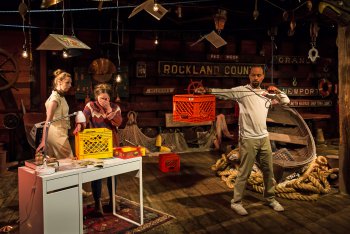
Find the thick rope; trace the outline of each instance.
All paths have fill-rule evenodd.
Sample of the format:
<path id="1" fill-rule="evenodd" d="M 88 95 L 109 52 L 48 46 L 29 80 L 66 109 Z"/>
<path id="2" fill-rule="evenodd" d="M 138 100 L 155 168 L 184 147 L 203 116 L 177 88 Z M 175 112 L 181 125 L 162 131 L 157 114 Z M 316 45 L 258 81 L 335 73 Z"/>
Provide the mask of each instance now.
<path id="1" fill-rule="evenodd" d="M 331 192 L 331 187 L 327 179 L 331 175 L 336 178 L 340 168 L 335 168 L 329 169 L 328 166 L 327 159 L 323 156 L 318 156 L 314 161 L 310 163 L 302 175 L 298 178 L 275 185 L 275 192 L 276 196 L 288 199 L 294 200 L 313 201 L 317 200 L 320 194 L 325 194 Z M 227 166 L 231 164 L 228 159 L 229 157 L 224 155 L 210 168 L 219 176 L 221 176 L 221 180 L 225 182 L 230 189 L 234 189 L 234 185 L 238 172 L 236 164 L 233 168 Z M 264 191 L 263 177 L 261 171 L 253 171 L 248 179 L 248 187 L 257 192 L 263 193 Z"/>

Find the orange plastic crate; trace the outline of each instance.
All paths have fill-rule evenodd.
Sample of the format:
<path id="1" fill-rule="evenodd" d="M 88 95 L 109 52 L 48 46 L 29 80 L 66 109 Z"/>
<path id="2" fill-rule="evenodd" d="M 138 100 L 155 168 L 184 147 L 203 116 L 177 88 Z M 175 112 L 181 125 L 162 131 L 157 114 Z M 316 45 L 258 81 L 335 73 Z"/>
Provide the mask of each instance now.
<path id="1" fill-rule="evenodd" d="M 190 95 L 173 95 L 173 121 L 181 122 L 196 123 L 210 121 L 215 121 L 215 112 L 216 104 L 214 95 L 194 95 L 188 94 Z"/>

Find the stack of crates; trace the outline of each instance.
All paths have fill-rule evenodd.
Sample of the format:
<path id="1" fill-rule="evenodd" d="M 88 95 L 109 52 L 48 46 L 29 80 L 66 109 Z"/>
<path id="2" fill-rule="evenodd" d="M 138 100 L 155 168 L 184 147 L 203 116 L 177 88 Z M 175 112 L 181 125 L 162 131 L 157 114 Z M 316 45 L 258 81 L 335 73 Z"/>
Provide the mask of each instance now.
<path id="1" fill-rule="evenodd" d="M 215 113 L 215 95 L 194 95 L 191 94 L 187 95 L 173 95 L 173 121 L 180 122 L 193 123 L 197 123 L 209 121 L 214 121 L 216 116 Z"/>
<path id="2" fill-rule="evenodd" d="M 178 154 L 172 153 L 169 153 L 165 154 L 160 154 L 159 157 L 159 169 L 163 172 L 176 172 L 180 171 L 180 158 Z"/>
<path id="3" fill-rule="evenodd" d="M 113 146 L 112 131 L 106 128 L 95 128 L 91 129 L 86 129 L 83 131 L 78 133 L 75 137 L 75 150 L 76 156 L 79 160 L 89 158 L 109 158 L 113 157 Z"/>

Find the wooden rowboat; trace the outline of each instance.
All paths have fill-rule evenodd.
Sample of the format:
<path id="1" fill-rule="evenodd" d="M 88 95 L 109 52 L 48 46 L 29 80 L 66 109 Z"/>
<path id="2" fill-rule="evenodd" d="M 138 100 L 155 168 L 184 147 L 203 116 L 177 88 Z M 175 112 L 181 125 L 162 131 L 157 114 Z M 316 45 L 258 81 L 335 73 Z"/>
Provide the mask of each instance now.
<path id="1" fill-rule="evenodd" d="M 280 106 L 276 105 L 269 110 L 267 120 L 268 130 L 273 152 L 273 161 L 275 168 L 275 175 L 278 174 L 283 177 L 281 173 L 285 175 L 288 173 L 298 170 L 311 162 L 316 158 L 316 148 L 313 136 L 307 124 L 298 112 L 294 109 L 287 106 Z"/>

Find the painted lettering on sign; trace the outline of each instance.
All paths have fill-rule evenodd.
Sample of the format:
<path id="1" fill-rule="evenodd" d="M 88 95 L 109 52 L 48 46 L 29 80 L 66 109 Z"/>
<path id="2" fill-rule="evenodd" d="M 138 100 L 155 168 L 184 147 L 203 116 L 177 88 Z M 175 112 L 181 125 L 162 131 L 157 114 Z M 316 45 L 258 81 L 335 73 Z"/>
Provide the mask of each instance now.
<path id="1" fill-rule="evenodd" d="M 248 76 L 249 70 L 252 65 L 260 65 L 258 64 L 242 64 L 220 63 L 205 63 L 187 62 L 183 62 L 159 61 L 159 75 L 163 76 L 188 77 L 188 76 L 195 77 L 244 77 Z"/>
<path id="2" fill-rule="evenodd" d="M 319 91 L 318 88 L 306 87 L 279 87 L 279 89 L 280 89 L 284 92 L 289 96 L 317 96 L 319 95 Z"/>
<path id="3" fill-rule="evenodd" d="M 273 57 L 276 64 L 308 64 L 312 62 L 307 58 L 308 57 L 303 56 L 289 56 L 277 55 Z"/>
<path id="4" fill-rule="evenodd" d="M 239 56 L 237 55 L 231 55 L 227 54 L 229 55 L 213 54 L 209 54 L 207 57 L 208 60 L 226 60 L 238 62 L 239 60 Z"/>
<path id="5" fill-rule="evenodd" d="M 143 93 L 146 95 L 152 95 L 173 94 L 175 93 L 175 88 L 164 88 L 166 87 L 159 88 L 155 87 L 153 88 L 144 88 Z"/>
<path id="6" fill-rule="evenodd" d="M 332 101 L 330 100 L 298 100 L 294 99 L 296 100 L 290 100 L 290 106 L 293 107 L 331 107 L 332 105 Z"/>

